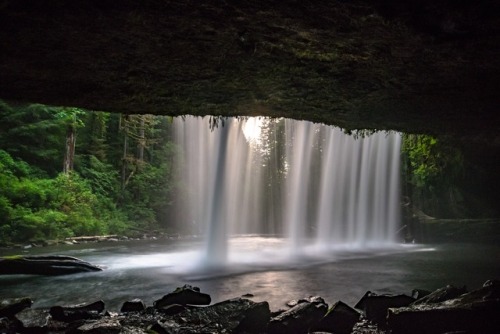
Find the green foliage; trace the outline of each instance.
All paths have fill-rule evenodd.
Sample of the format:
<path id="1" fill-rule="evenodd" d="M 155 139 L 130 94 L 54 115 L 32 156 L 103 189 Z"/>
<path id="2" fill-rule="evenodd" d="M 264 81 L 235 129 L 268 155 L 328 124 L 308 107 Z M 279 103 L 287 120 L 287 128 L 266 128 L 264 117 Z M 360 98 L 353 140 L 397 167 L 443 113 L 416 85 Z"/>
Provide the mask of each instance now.
<path id="1" fill-rule="evenodd" d="M 411 180 L 416 187 L 420 187 L 430 186 L 439 180 L 443 181 L 444 179 L 449 180 L 460 175 L 463 170 L 463 156 L 459 150 L 446 144 L 431 136 L 423 135 L 416 135 L 406 134 L 403 138 L 403 153 L 407 155 L 411 170 Z M 446 174 L 448 177 L 444 178 L 442 176 Z"/>
<path id="2" fill-rule="evenodd" d="M 71 235 L 71 231 L 63 225 L 67 218 L 65 214 L 57 211 L 44 209 L 37 211 L 33 211 L 29 208 L 21 206 L 18 206 L 13 212 L 11 219 L 11 234 L 10 236 L 13 241 L 34 240 L 53 239 L 66 237 Z"/>
<path id="3" fill-rule="evenodd" d="M 169 171 L 166 164 L 156 167 L 148 164 L 144 166 L 140 173 L 130 181 L 124 199 L 127 204 L 127 212 L 129 212 L 133 221 L 140 221 L 146 224 L 146 226 L 152 228 L 157 227 L 158 219 L 157 215 L 164 207 L 168 205 L 166 201 L 170 188 L 165 183 L 169 176 Z"/>
<path id="4" fill-rule="evenodd" d="M 66 129 L 62 120 L 56 117 L 58 112 L 58 108 L 36 104 L 34 105 L 24 106 L 6 109 L 0 106 L 3 110 L 0 114 L 0 147 L 10 154 L 28 163 L 39 174 L 43 171 L 52 175 L 56 175 L 61 169 L 63 158 L 64 141 Z"/>
<path id="5" fill-rule="evenodd" d="M 428 214 L 438 216 L 452 216 L 460 214 L 460 202 L 463 197 L 461 193 L 456 186 L 459 179 L 463 177 L 464 169 L 464 162 L 462 153 L 456 146 L 448 144 L 446 141 L 426 135 L 416 135 L 404 134 L 403 139 L 402 152 L 404 157 L 403 162 L 403 172 L 406 177 L 407 184 L 412 188 L 406 191 L 408 196 L 412 199 L 412 203 Z"/>
<path id="6" fill-rule="evenodd" d="M 403 152 L 407 153 L 409 162 L 412 170 L 412 180 L 417 187 L 422 187 L 426 185 L 429 180 L 439 175 L 440 171 L 439 153 L 435 154 L 437 141 L 434 137 L 422 135 L 405 135 L 403 142 Z"/>
<path id="7" fill-rule="evenodd" d="M 170 228 L 169 205 L 172 201 L 175 182 L 172 166 L 176 153 L 175 146 L 169 141 L 172 123 L 167 118 L 149 115 L 124 116 L 68 107 L 54 107 L 36 104 L 32 105 L 11 106 L 0 100 L 0 244 L 33 240 L 62 238 L 70 236 L 126 233 L 131 225 L 144 229 L 163 227 Z M 74 161 L 74 172 L 62 173 L 67 134 L 71 132 L 75 135 L 78 128 Z"/>
<path id="8" fill-rule="evenodd" d="M 85 111 L 78 108 L 74 108 L 62 107 L 60 108 L 54 109 L 55 115 L 54 113 L 55 118 L 59 119 L 66 125 L 75 128 L 80 128 L 85 125 L 82 119 L 85 115 Z"/>

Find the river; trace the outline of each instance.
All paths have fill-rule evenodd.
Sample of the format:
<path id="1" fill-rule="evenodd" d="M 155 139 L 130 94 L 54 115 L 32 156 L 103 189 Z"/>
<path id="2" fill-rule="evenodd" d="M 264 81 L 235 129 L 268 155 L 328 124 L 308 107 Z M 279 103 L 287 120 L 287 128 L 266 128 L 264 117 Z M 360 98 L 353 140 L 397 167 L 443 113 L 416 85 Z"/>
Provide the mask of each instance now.
<path id="1" fill-rule="evenodd" d="M 322 296 L 329 304 L 341 300 L 352 306 L 369 290 L 378 293 L 409 293 L 416 288 L 432 290 L 451 284 L 458 286 L 466 285 L 470 289 L 479 288 L 487 279 L 500 278 L 500 245 L 490 244 L 397 245 L 383 250 L 354 250 L 344 249 L 319 255 L 312 252 L 292 260 L 284 259 L 281 239 L 247 236 L 231 239 L 230 247 L 235 248 L 226 268 L 213 268 L 209 271 L 200 269 L 199 259 L 201 242 L 196 240 L 138 241 L 109 242 L 68 245 L 20 250 L 0 250 L 0 255 L 24 254 L 29 255 L 54 254 L 74 256 L 106 268 L 101 272 L 52 277 L 20 275 L 0 276 L 0 298 L 29 296 L 35 301 L 33 307 L 41 307 L 91 302 L 103 299 L 108 310 L 118 311 L 123 302 L 139 297 L 148 305 L 180 286 L 188 284 L 200 287 L 201 291 L 211 294 L 213 303 L 251 293 L 254 301 L 269 301 L 272 310 L 282 309 L 287 301 L 314 295 Z"/>

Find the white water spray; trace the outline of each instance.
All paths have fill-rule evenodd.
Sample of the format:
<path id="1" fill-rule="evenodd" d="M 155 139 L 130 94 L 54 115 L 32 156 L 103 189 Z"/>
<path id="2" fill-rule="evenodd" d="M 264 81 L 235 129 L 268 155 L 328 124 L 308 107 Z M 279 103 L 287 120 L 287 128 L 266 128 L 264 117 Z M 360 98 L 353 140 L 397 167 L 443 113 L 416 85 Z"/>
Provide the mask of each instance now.
<path id="1" fill-rule="evenodd" d="M 334 250 L 377 248 L 395 244 L 395 233 L 400 219 L 399 206 L 399 166 L 400 134 L 391 132 L 387 133 L 379 132 L 363 138 L 357 138 L 347 135 L 337 128 L 303 121 L 256 119 L 225 119 L 225 125 L 211 130 L 207 118 L 186 117 L 174 120 L 177 141 L 183 152 L 181 177 L 184 183 L 185 212 L 194 231 L 198 231 L 207 237 L 202 262 L 207 268 L 218 268 L 239 261 L 232 256 L 239 251 L 231 248 L 230 237 L 237 234 L 262 234 L 268 231 L 282 231 L 288 251 L 284 256 L 280 252 L 279 261 L 284 261 L 284 257 L 295 259 L 312 253 L 323 254 Z M 281 217 L 283 221 L 277 221 L 276 217 Z M 239 252 L 240 261 L 244 256 Z"/>

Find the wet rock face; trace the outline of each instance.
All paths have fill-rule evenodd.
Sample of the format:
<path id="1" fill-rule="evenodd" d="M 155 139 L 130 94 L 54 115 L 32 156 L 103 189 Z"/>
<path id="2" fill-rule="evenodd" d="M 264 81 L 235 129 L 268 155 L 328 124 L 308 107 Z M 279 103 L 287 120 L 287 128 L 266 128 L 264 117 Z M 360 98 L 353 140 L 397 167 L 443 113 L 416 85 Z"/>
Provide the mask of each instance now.
<path id="1" fill-rule="evenodd" d="M 91 109 L 119 112 L 145 112 L 173 115 L 183 114 L 260 115 L 305 119 L 352 128 L 389 128 L 413 132 L 444 132 L 464 135 L 481 132 L 495 134 L 499 118 L 497 88 L 500 82 L 498 20 L 494 1 L 355 1 L 290 1 L 212 2 L 200 5 L 199 1 L 110 1 L 52 1 L 6 0 L 0 4 L 0 99 L 84 107 Z"/>
<path id="2" fill-rule="evenodd" d="M 482 288 L 447 299 L 439 302 L 429 301 L 425 301 L 413 304 L 408 307 L 389 309 L 387 317 L 387 323 L 394 334 L 404 333 L 405 334 L 427 333 L 432 334 L 458 332 L 462 333 L 496 333 L 500 332 L 500 319 L 498 316 L 500 313 L 500 284 L 496 281 L 488 281 Z M 453 290 L 449 286 L 442 289 L 437 290 L 437 295 L 443 295 L 443 291 Z"/>

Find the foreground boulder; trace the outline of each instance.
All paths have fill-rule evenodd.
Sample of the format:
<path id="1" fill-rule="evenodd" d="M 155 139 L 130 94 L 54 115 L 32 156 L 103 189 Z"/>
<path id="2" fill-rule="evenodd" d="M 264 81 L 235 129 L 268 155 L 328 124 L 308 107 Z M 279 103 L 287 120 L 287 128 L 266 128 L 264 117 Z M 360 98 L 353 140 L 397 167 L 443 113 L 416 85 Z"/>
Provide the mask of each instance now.
<path id="1" fill-rule="evenodd" d="M 379 295 L 370 291 L 368 291 L 360 300 L 354 307 L 359 310 L 361 310 L 367 319 L 381 325 L 384 325 L 386 321 L 387 310 L 390 308 L 394 308 L 407 306 L 416 300 L 414 298 L 403 294 L 399 295 Z"/>
<path id="2" fill-rule="evenodd" d="M 80 320 L 91 319 L 96 319 L 100 317 L 105 308 L 105 303 L 101 300 L 88 304 L 82 304 L 70 306 L 54 306 L 50 308 L 50 314 L 52 318 L 58 321 L 67 322 L 72 322 Z"/>
<path id="3" fill-rule="evenodd" d="M 90 322 L 85 323 L 73 330 L 71 333 L 80 334 L 80 333 L 97 334 L 117 334 L 122 332 L 123 328 L 119 320 L 118 319 L 106 318 L 107 319 L 102 319 Z M 138 333 L 138 331 L 134 331 L 134 333 Z"/>
<path id="4" fill-rule="evenodd" d="M 135 312 L 144 311 L 146 307 L 145 306 L 144 302 L 140 299 L 137 298 L 130 301 L 128 301 L 124 302 L 120 310 L 121 313 Z"/>
<path id="5" fill-rule="evenodd" d="M 295 334 L 308 333 L 310 329 L 316 326 L 328 311 L 328 306 L 322 298 L 316 297 L 300 302 L 290 309 L 285 311 L 270 320 L 268 328 L 268 332 L 274 334 Z"/>
<path id="6" fill-rule="evenodd" d="M 330 308 L 327 313 L 319 322 L 314 328 L 315 331 L 331 332 L 337 334 L 350 334 L 352 331 L 355 324 L 359 321 L 361 314 L 357 311 L 351 307 L 341 301 L 339 301 Z"/>
<path id="7" fill-rule="evenodd" d="M 418 299 L 411 304 L 413 305 L 426 304 L 439 303 L 448 300 L 453 299 L 467 292 L 466 287 L 458 288 L 451 285 L 447 285 L 447 286 L 436 290 L 423 297 Z"/>
<path id="8" fill-rule="evenodd" d="M 430 294 L 431 294 L 432 291 L 427 290 L 423 289 L 413 289 L 411 295 L 413 298 L 417 300 L 422 298 Z"/>
<path id="9" fill-rule="evenodd" d="M 9 298 L 0 300 L 0 318 L 5 317 L 9 318 L 20 312 L 25 309 L 31 307 L 34 301 L 30 298 L 25 297 L 23 298 Z"/>
<path id="10" fill-rule="evenodd" d="M 500 333 L 500 285 L 498 281 L 489 281 L 482 288 L 462 295 L 456 298 L 436 303 L 419 303 L 406 307 L 389 309 L 388 314 L 387 323 L 393 334 L 415 334 L 419 333 L 434 334 L 457 332 L 462 333 L 476 333 L 489 334 Z"/>
<path id="11" fill-rule="evenodd" d="M 193 287 L 189 285 L 184 285 L 183 287 L 179 287 L 174 291 L 164 296 L 160 299 L 154 302 L 154 308 L 161 309 L 167 307 L 167 306 L 176 304 L 181 305 L 209 305 L 211 302 L 211 298 L 209 294 L 201 293 L 199 287 Z"/>
<path id="12" fill-rule="evenodd" d="M 23 331 L 36 333 L 43 332 L 46 327 L 48 326 L 50 318 L 49 310 L 45 309 L 26 309 L 16 314 L 15 318 L 19 320 L 21 328 L 23 328 Z"/>
<path id="13" fill-rule="evenodd" d="M 71 274 L 85 272 L 89 272 L 102 271 L 102 268 L 91 264 L 75 257 L 54 255 L 52 256 L 18 256 L 0 257 L 0 275 L 26 274 L 29 275 L 51 275 L 49 276 Z"/>
<path id="14" fill-rule="evenodd" d="M 203 307 L 187 309 L 182 313 L 166 319 L 155 324 L 151 329 L 161 333 L 172 333 L 177 332 L 181 326 L 185 333 L 261 333 L 265 331 L 270 319 L 270 313 L 269 304 L 266 302 L 257 303 L 247 299 L 241 298 L 237 298 L 212 305 L 207 307 Z"/>

